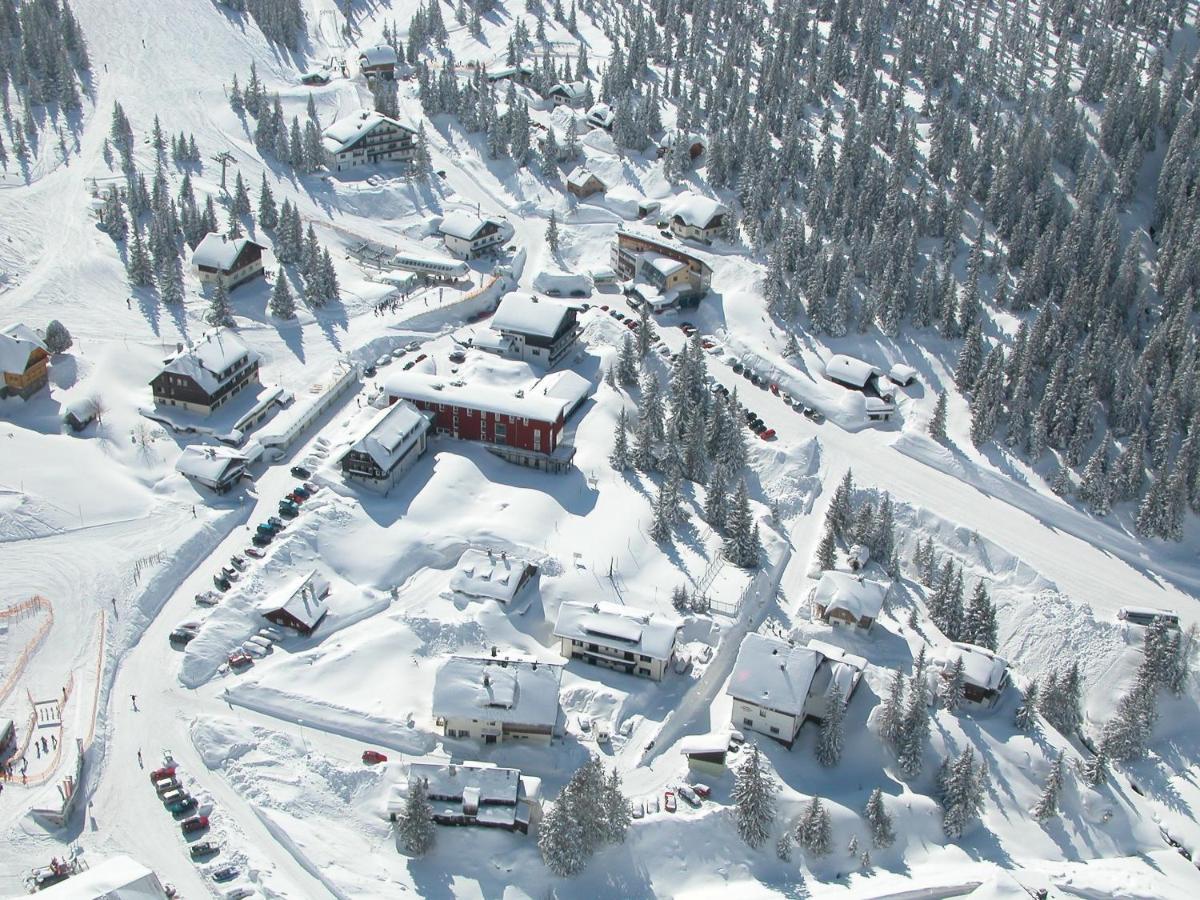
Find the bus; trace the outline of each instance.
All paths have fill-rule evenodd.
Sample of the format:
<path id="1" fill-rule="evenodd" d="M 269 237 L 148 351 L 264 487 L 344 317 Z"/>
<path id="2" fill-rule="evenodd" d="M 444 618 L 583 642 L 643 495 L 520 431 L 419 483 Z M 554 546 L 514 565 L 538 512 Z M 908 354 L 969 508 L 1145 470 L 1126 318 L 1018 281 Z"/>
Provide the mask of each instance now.
<path id="1" fill-rule="evenodd" d="M 1164 621 L 1169 627 L 1176 629 L 1180 627 L 1179 615 L 1171 611 L 1158 608 L 1127 606 L 1121 608 L 1117 614 L 1118 620 L 1137 626 L 1148 627 L 1160 620 Z"/>
<path id="2" fill-rule="evenodd" d="M 468 277 L 470 270 L 466 262 L 443 257 L 431 256 L 421 256 L 405 254 L 397 254 L 392 261 L 393 266 L 420 274 L 429 280 L 446 281 L 454 281 Z"/>

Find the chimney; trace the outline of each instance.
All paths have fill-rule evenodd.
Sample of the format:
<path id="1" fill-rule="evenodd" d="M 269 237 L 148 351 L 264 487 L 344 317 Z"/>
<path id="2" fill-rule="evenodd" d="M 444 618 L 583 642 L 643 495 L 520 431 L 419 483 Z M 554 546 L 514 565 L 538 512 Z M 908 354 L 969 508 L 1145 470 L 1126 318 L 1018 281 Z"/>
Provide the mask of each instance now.
<path id="1" fill-rule="evenodd" d="M 490 686 L 490 679 L 489 675 L 485 672 L 483 676 L 483 685 L 486 687 Z"/>
<path id="2" fill-rule="evenodd" d="M 496 658 L 498 654 L 498 648 L 495 644 L 491 648 L 491 654 L 492 658 Z"/>

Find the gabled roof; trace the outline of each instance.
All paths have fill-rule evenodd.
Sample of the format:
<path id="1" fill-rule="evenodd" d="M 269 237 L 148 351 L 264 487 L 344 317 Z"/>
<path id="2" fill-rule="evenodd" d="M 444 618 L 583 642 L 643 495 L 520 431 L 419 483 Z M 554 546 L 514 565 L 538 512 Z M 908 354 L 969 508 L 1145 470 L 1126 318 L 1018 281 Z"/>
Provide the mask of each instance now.
<path id="1" fill-rule="evenodd" d="M 244 249 L 249 246 L 254 246 L 262 250 L 266 248 L 247 238 L 229 239 L 226 235 L 210 231 L 201 241 L 192 254 L 192 261 L 194 265 L 214 268 L 224 272 L 230 271 Z"/>
<path id="2" fill-rule="evenodd" d="M 502 298 L 491 320 L 491 327 L 496 330 L 546 338 L 552 338 L 558 333 L 564 322 L 572 313 L 571 306 L 551 300 L 545 300 L 524 292 L 512 292 Z"/>
<path id="3" fill-rule="evenodd" d="M 526 560 L 494 552 L 471 548 L 464 552 L 455 567 L 450 580 L 450 589 L 465 596 L 495 599 L 503 603 L 511 602 L 522 584 L 529 564 Z"/>
<path id="4" fill-rule="evenodd" d="M 1000 687 L 1008 668 L 1007 660 L 986 648 L 963 642 L 956 642 L 947 646 L 940 652 L 935 660 L 937 666 L 946 675 L 958 659 L 963 659 L 964 682 L 989 691 L 995 691 Z"/>
<path id="5" fill-rule="evenodd" d="M 405 124 L 376 112 L 368 110 L 362 110 L 338 120 L 331 124 L 322 132 L 323 138 L 322 143 L 327 152 L 338 153 L 349 151 L 360 140 L 382 124 L 386 123 L 400 130 L 415 134 L 416 130 Z"/>
<path id="6" fill-rule="evenodd" d="M 890 586 L 888 585 L 844 572 L 824 571 L 814 593 L 814 601 L 828 610 L 842 610 L 850 614 L 857 620 L 863 617 L 874 619 L 878 618 Z"/>
<path id="7" fill-rule="evenodd" d="M 591 392 L 593 385 L 590 380 L 570 369 L 564 369 L 548 375 L 539 382 L 537 388 L 543 395 L 557 399 L 562 402 L 565 415 L 574 410 Z"/>
<path id="8" fill-rule="evenodd" d="M 822 656 L 818 651 L 805 647 L 797 647 L 784 640 L 752 632 L 742 642 L 726 693 L 737 699 L 788 715 L 797 716 L 803 714 L 811 685 Z"/>
<path id="9" fill-rule="evenodd" d="M 485 383 L 472 384 L 462 381 L 449 381 L 444 377 L 413 371 L 395 371 L 383 377 L 382 384 L 390 396 L 416 401 L 454 405 L 459 407 L 553 423 L 562 417 L 562 404 L 559 400 L 531 392 L 527 394 L 521 391 L 516 392 Z"/>
<path id="10" fill-rule="evenodd" d="M 577 166 L 567 177 L 567 185 L 579 188 L 584 188 L 593 179 L 601 185 L 601 189 L 606 189 L 607 186 L 603 179 L 585 166 Z"/>
<path id="11" fill-rule="evenodd" d="M 175 467 L 180 474 L 206 483 L 219 484 L 235 471 L 245 467 L 247 460 L 246 456 L 228 447 L 222 446 L 192 445 L 185 447 Z"/>
<path id="12" fill-rule="evenodd" d="M 668 660 L 672 655 L 681 623 L 677 619 L 665 617 L 646 610 L 605 602 L 592 603 L 568 601 L 560 605 L 554 632 L 555 637 L 592 642 L 612 647 L 618 647 L 659 660 Z"/>
<path id="13" fill-rule="evenodd" d="M 399 459 L 404 457 L 429 426 L 428 419 L 410 403 L 401 399 L 379 413 L 369 424 L 366 431 L 350 448 L 350 452 L 366 453 L 384 472 L 390 471 Z"/>
<path id="14" fill-rule="evenodd" d="M 36 350 L 47 351 L 46 346 L 39 336 L 29 327 L 21 323 L 12 323 L 0 333 L 0 373 L 6 372 L 20 374 L 26 370 L 31 354 Z"/>
<path id="15" fill-rule="evenodd" d="M 276 594 L 260 606 L 260 612 L 265 614 L 283 611 L 307 628 L 312 629 L 318 624 L 327 612 L 329 585 L 328 580 L 314 570 L 284 590 Z"/>
<path id="16" fill-rule="evenodd" d="M 364 64 L 374 66 L 379 65 L 396 64 L 398 60 L 396 52 L 390 45 L 379 45 L 362 49 L 359 55 L 360 64 Z"/>
<path id="17" fill-rule="evenodd" d="M 480 232 L 489 222 L 501 227 L 501 221 L 481 216 L 464 209 L 456 209 L 445 215 L 439 228 L 440 234 L 447 235 L 469 241 L 477 238 Z"/>
<path id="18" fill-rule="evenodd" d="M 425 782 L 428 795 L 455 799 L 462 798 L 465 792 L 473 789 L 477 794 L 479 804 L 499 804 L 516 805 L 519 793 L 521 775 L 519 769 L 499 767 L 486 762 L 467 762 L 459 763 L 417 760 L 409 764 L 409 784 L 418 779 Z"/>
<path id="19" fill-rule="evenodd" d="M 549 89 L 548 94 L 553 95 L 561 95 L 572 101 L 581 99 L 585 96 L 586 90 L 586 84 L 582 81 L 571 81 L 569 82 L 559 82 L 555 84 Z"/>
<path id="20" fill-rule="evenodd" d="M 825 373 L 829 379 L 860 388 L 866 385 L 872 376 L 883 375 L 881 370 L 864 361 L 842 354 L 835 354 L 825 363 Z"/>
<path id="21" fill-rule="evenodd" d="M 603 103 L 595 103 L 586 113 L 588 120 L 606 126 L 611 125 L 615 118 L 615 114 L 610 105 Z"/>
<path id="22" fill-rule="evenodd" d="M 437 672 L 433 693 L 432 712 L 437 717 L 473 719 L 517 725 L 552 727 L 556 724 L 559 712 L 559 693 L 562 671 L 561 665 L 493 658 L 479 658 L 456 656 L 448 660 Z"/>
<path id="23" fill-rule="evenodd" d="M 96 861 L 68 879 L 39 891 L 39 895 L 50 900 L 94 900 L 101 898 L 115 900 L 157 900 L 166 896 L 160 881 L 153 871 L 128 856 L 120 855 L 101 861 Z"/>
<path id="24" fill-rule="evenodd" d="M 686 225 L 702 229 L 708 229 L 714 220 L 721 216 L 729 213 L 728 208 L 716 200 L 694 194 L 685 194 L 674 206 L 672 212 L 673 217 L 677 217 Z"/>
<path id="25" fill-rule="evenodd" d="M 163 372 L 190 377 L 204 390 L 211 395 L 221 386 L 220 374 L 246 357 L 253 359 L 257 358 L 232 330 L 220 329 L 206 335 L 201 341 L 184 349 L 165 362 Z"/>
<path id="26" fill-rule="evenodd" d="M 650 266 L 663 276 L 668 277 L 676 273 L 681 269 L 686 268 L 686 264 L 682 262 L 658 253 L 644 253 L 641 257 L 643 264 Z"/>

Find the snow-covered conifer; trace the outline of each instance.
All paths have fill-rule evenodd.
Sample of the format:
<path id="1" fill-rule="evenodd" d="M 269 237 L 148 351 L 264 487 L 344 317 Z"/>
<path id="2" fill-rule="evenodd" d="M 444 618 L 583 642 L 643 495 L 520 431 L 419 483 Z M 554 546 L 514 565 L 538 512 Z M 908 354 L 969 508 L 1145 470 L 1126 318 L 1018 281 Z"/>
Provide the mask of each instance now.
<path id="1" fill-rule="evenodd" d="M 887 811 L 884 802 L 882 792 L 879 788 L 875 788 L 870 795 L 864 811 L 871 832 L 873 845 L 879 848 L 885 848 L 894 843 L 895 838 L 891 816 Z"/>
<path id="2" fill-rule="evenodd" d="M 1062 751 L 1060 750 L 1055 759 L 1047 776 L 1042 793 L 1032 811 L 1033 816 L 1041 822 L 1057 816 L 1059 812 L 1058 801 L 1062 790 L 1064 773 Z"/>
<path id="3" fill-rule="evenodd" d="M 762 846 L 769 836 L 776 815 L 775 796 L 777 786 L 766 769 L 757 744 L 753 744 L 738 768 L 731 796 L 735 807 L 734 812 L 739 834 L 748 845 L 756 849 Z"/>
<path id="4" fill-rule="evenodd" d="M 269 303 L 269 311 L 275 317 L 283 319 L 291 319 L 295 314 L 295 304 L 292 293 L 289 289 L 286 272 L 281 268 L 277 274 L 275 283 Z"/>
<path id="5" fill-rule="evenodd" d="M 422 856 L 432 848 L 436 835 L 436 826 L 433 820 L 433 810 L 428 800 L 424 782 L 417 778 L 410 786 L 404 808 L 397 822 L 398 837 L 406 852 L 414 856 Z"/>
<path id="6" fill-rule="evenodd" d="M 836 766 L 840 759 L 844 743 L 843 725 L 845 713 L 845 705 L 840 687 L 835 682 L 829 692 L 827 698 L 827 709 L 821 725 L 816 748 L 817 759 L 824 767 Z"/>
<path id="7" fill-rule="evenodd" d="M 796 844 L 816 858 L 825 855 L 830 851 L 832 844 L 832 825 L 830 816 L 818 797 L 813 797 L 797 826 L 796 833 Z"/>

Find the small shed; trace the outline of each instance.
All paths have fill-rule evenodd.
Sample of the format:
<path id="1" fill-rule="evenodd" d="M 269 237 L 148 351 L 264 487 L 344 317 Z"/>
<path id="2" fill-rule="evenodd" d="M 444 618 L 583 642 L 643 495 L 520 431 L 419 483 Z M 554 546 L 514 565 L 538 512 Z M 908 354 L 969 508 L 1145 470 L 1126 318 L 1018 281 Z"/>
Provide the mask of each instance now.
<path id="1" fill-rule="evenodd" d="M 813 609 L 818 618 L 830 624 L 850 625 L 865 631 L 870 629 L 882 610 L 890 585 L 866 579 L 860 575 L 855 575 L 843 572 L 825 571 L 812 594 Z"/>
<path id="2" fill-rule="evenodd" d="M 279 625 L 291 628 L 306 636 L 311 635 L 328 611 L 328 597 L 330 586 L 328 580 L 314 570 L 293 586 L 281 592 L 260 607 L 260 611 L 267 620 Z"/>
<path id="3" fill-rule="evenodd" d="M 889 375 L 889 380 L 897 386 L 906 387 L 917 381 L 918 373 L 916 369 L 905 364 L 897 363 L 890 368 Z"/>
<path id="4" fill-rule="evenodd" d="M 69 402 L 64 406 L 62 420 L 74 432 L 78 433 L 97 418 L 97 405 L 92 399 L 80 398 Z"/>
<path id="5" fill-rule="evenodd" d="M 695 772 L 714 775 L 722 775 L 727 769 L 727 760 L 730 743 L 730 736 L 728 732 L 686 736 L 678 744 L 680 751 L 687 759 L 689 769 Z"/>

